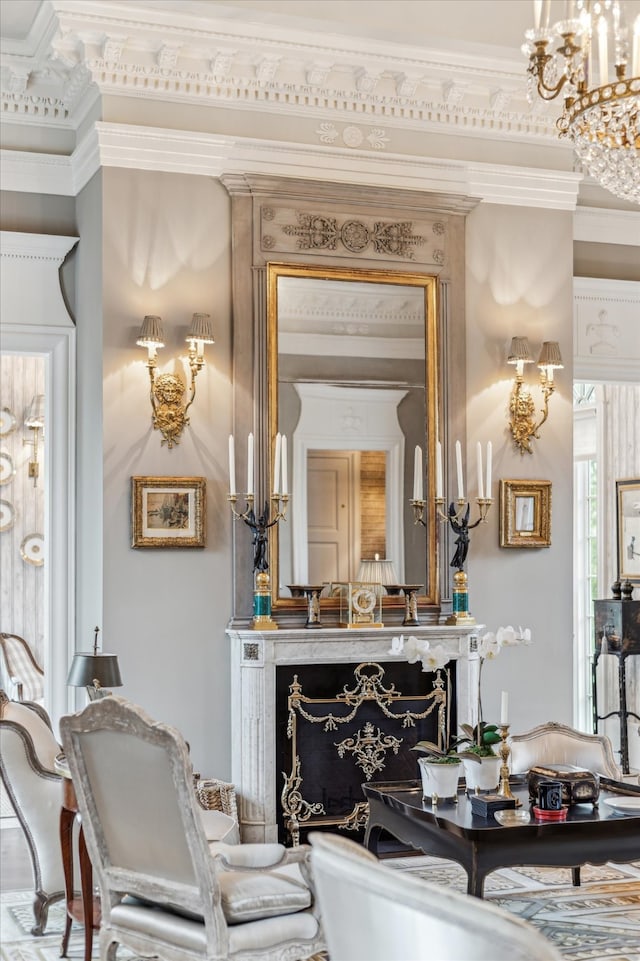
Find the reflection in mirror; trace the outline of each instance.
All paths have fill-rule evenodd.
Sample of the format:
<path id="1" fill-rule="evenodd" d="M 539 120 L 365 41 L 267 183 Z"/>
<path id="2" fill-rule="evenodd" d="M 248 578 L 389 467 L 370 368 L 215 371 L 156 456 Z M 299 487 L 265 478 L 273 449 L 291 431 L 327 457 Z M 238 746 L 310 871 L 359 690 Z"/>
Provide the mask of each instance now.
<path id="1" fill-rule="evenodd" d="M 271 561 L 278 598 L 290 598 L 299 586 L 360 579 L 364 561 L 386 561 L 387 579 L 394 578 L 393 584 L 420 584 L 426 594 L 434 593 L 435 563 L 428 556 L 434 532 L 414 524 L 407 483 L 413 483 L 413 453 L 417 443 L 432 453 L 435 442 L 435 278 L 387 271 L 332 270 L 271 264 L 269 270 L 270 395 L 272 436 L 278 430 L 290 437 L 292 477 L 289 522 L 279 526 L 276 565 Z"/>

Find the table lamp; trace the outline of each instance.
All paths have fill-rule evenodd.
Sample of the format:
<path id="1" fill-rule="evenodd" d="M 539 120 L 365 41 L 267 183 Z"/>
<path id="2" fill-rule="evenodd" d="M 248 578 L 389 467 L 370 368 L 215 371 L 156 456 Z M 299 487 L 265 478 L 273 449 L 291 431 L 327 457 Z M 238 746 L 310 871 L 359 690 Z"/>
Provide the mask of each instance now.
<path id="1" fill-rule="evenodd" d="M 102 652 L 98 652 L 98 638 L 99 628 L 95 627 L 95 633 L 93 651 L 75 653 L 67 680 L 68 686 L 85 687 L 90 700 L 96 700 L 110 693 L 110 688 L 122 686 L 122 682 L 118 662 L 116 655 Z"/>

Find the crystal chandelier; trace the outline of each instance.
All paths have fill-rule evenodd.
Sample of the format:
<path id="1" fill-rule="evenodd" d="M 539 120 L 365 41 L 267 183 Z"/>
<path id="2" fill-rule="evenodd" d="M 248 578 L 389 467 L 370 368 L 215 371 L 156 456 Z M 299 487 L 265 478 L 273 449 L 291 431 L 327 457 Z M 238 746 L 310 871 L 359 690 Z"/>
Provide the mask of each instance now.
<path id="1" fill-rule="evenodd" d="M 581 163 L 602 186 L 621 198 L 640 204 L 640 14 L 633 25 L 626 20 L 623 0 L 568 0 L 564 5 L 565 19 L 550 25 L 550 0 L 534 0 L 534 28 L 526 31 L 524 50 L 529 57 L 528 79 L 530 103 L 537 94 L 545 101 L 555 99 L 562 91 L 564 98 L 564 109 L 557 123 L 561 137 L 569 138 Z"/>

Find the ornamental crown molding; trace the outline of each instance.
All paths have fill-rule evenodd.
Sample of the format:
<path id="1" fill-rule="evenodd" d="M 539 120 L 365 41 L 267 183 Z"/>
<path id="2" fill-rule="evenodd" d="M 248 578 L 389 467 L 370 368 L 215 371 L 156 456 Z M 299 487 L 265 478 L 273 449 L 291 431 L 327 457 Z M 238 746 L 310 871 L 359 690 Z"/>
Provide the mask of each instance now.
<path id="1" fill-rule="evenodd" d="M 539 101 L 531 108 L 526 98 L 526 63 L 501 48 L 485 48 L 463 53 L 265 23 L 244 22 L 219 15 L 227 7 L 209 3 L 206 18 L 184 7 L 78 0 L 49 0 L 21 51 L 3 41 L 2 111 L 13 119 L 78 128 L 97 94 L 132 97 L 328 119 L 353 118 L 355 111 L 363 121 L 413 129 L 427 125 L 450 134 L 520 141 L 557 141 L 552 110 Z"/>
<path id="2" fill-rule="evenodd" d="M 215 177 L 243 192 L 251 192 L 251 175 L 274 176 L 301 181 L 326 181 L 326 171 L 330 167 L 333 190 L 349 185 L 395 190 L 431 191 L 439 195 L 439 210 L 445 206 L 453 212 L 465 213 L 478 202 L 574 210 L 581 176 L 575 173 L 493 164 L 445 160 L 396 154 L 386 155 L 360 150 L 174 130 L 97 122 L 81 141 L 71 158 L 6 150 L 0 151 L 0 171 L 5 189 L 75 196 L 101 166 L 160 171 Z"/>

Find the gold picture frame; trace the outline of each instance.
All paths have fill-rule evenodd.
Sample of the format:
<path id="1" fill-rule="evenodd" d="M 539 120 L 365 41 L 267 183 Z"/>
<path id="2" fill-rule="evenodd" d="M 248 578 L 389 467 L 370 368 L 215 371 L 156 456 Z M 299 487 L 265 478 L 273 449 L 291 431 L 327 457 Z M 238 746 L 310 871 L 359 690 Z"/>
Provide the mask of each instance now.
<path id="1" fill-rule="evenodd" d="M 205 547 L 206 495 L 206 479 L 202 477 L 180 477 L 132 476 L 131 481 L 131 523 L 133 548 L 201 548 Z"/>
<path id="2" fill-rule="evenodd" d="M 627 580 L 636 585 L 640 585 L 640 479 L 623 479 L 616 481 L 617 546 L 618 550 L 618 577 L 621 582 Z"/>
<path id="3" fill-rule="evenodd" d="M 551 482 L 544 480 L 528 480 L 500 479 L 500 546 L 508 548 L 530 548 L 549 547 L 551 543 Z"/>

